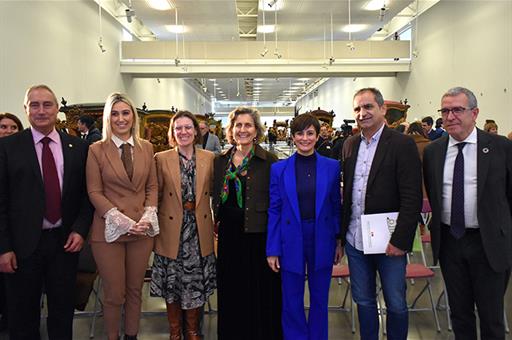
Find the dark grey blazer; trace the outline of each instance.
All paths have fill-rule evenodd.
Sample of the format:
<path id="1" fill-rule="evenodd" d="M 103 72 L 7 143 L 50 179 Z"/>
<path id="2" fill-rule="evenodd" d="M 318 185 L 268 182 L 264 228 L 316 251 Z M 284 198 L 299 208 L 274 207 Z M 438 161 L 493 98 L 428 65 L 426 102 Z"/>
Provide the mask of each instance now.
<path id="1" fill-rule="evenodd" d="M 501 136 L 491 135 L 477 128 L 477 216 L 485 254 L 492 268 L 498 272 L 508 269 L 512 264 L 512 142 Z M 430 225 L 434 262 L 437 263 L 441 241 L 440 237 L 442 200 L 442 192 L 444 165 L 449 137 L 445 135 L 429 144 L 424 150 L 424 176 L 427 192 L 432 210 L 432 219 Z"/>
<path id="2" fill-rule="evenodd" d="M 397 224 L 389 242 L 399 249 L 407 251 L 411 250 L 422 204 L 422 184 L 421 163 L 416 145 L 413 139 L 394 130 L 384 127 L 375 154 L 367 183 L 365 202 L 365 214 L 373 214 L 389 212 L 399 212 Z M 361 134 L 350 137 L 344 144 L 343 201 L 343 211 L 341 231 L 341 238 L 344 245 L 351 217 L 352 193 L 354 174 L 361 138 Z"/>
<path id="3" fill-rule="evenodd" d="M 37 246 L 41 235 L 45 204 L 44 185 L 30 128 L 19 133 L 0 139 L 0 255 L 13 250 L 19 260 L 31 255 Z M 86 189 L 85 170 L 88 148 L 88 143 L 78 138 L 59 132 L 62 144 L 64 164 L 64 173 L 62 193 L 62 227 L 65 233 L 77 232 L 86 240 L 92 219 L 92 207 L 89 201 Z"/>

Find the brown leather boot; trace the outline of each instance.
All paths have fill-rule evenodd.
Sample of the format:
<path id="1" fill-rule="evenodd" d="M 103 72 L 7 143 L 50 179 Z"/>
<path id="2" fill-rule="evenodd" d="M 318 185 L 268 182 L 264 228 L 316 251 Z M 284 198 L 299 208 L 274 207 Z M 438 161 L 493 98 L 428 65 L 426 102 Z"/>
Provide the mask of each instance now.
<path id="1" fill-rule="evenodd" d="M 170 332 L 170 340 L 182 340 L 182 311 L 180 303 L 173 303 L 171 304 L 167 304 L 167 315 L 169 324 Z"/>
<path id="2" fill-rule="evenodd" d="M 196 309 L 185 310 L 185 340 L 199 340 L 202 338 L 199 334 L 199 324 L 200 320 L 201 308 L 194 308 Z"/>

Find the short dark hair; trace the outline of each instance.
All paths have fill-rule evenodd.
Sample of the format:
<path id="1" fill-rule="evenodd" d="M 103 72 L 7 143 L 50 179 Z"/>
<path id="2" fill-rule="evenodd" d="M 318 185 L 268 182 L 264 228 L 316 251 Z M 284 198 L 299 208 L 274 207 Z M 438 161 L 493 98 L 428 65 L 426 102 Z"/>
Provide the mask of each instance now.
<path id="1" fill-rule="evenodd" d="M 440 116 L 440 118 L 437 118 L 435 122 L 435 128 L 438 129 L 436 128 L 441 128 L 443 124 L 443 120 Z"/>
<path id="2" fill-rule="evenodd" d="M 4 119 L 5 118 L 9 119 L 15 122 L 18 128 L 18 131 L 22 131 L 23 130 L 23 126 L 19 118 L 13 114 L 6 112 L 2 113 L 0 113 L 0 120 Z"/>
<path id="3" fill-rule="evenodd" d="M 290 127 L 291 132 L 292 136 L 296 133 L 304 130 L 310 127 L 311 126 L 313 126 L 318 136 L 320 129 L 320 124 L 317 118 L 314 116 L 308 113 L 304 113 L 299 115 L 292 120 Z"/>
<path id="4" fill-rule="evenodd" d="M 407 134 L 411 135 L 413 134 L 417 134 L 422 136 L 426 138 L 428 138 L 428 137 L 425 133 L 420 123 L 416 121 L 410 124 L 408 130 L 407 129 Z"/>
<path id="5" fill-rule="evenodd" d="M 193 143 L 195 144 L 199 144 L 202 142 L 202 138 L 200 133 L 199 124 L 198 120 L 197 119 L 194 114 L 193 114 L 189 111 L 184 110 L 180 110 L 173 116 L 170 122 L 168 134 L 170 144 L 173 146 L 177 146 L 176 139 L 175 139 L 173 127 L 177 119 L 182 118 L 189 118 L 193 123 L 194 128 L 196 132 L 196 135 Z"/>
<path id="6" fill-rule="evenodd" d="M 433 118 L 431 116 L 427 116 L 427 117 L 422 118 L 421 122 L 424 123 L 425 123 L 430 126 L 434 125 L 433 124 Z"/>
<path id="7" fill-rule="evenodd" d="M 78 121 L 82 123 L 83 124 L 85 124 L 88 129 L 90 129 L 94 126 L 95 122 L 94 118 L 90 117 L 92 116 L 85 115 L 83 115 L 79 117 Z"/>
<path id="8" fill-rule="evenodd" d="M 384 104 L 384 99 L 382 93 L 376 88 L 370 87 L 366 87 L 368 88 L 363 88 L 359 90 L 354 94 L 353 99 L 355 99 L 355 97 L 365 92 L 369 92 L 373 94 L 375 100 L 379 106 L 380 107 L 382 107 Z"/>

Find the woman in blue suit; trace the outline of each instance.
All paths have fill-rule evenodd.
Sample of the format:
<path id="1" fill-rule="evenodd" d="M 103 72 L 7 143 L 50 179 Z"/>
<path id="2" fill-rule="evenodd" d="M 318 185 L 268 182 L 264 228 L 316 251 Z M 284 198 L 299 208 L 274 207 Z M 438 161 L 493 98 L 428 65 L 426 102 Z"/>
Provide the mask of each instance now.
<path id="1" fill-rule="evenodd" d="M 328 298 L 333 262 L 337 263 L 342 255 L 341 245 L 335 239 L 340 230 L 341 210 L 340 181 L 340 167 L 337 161 L 322 156 L 315 152 L 314 147 L 319 135 L 320 125 L 317 119 L 309 114 L 301 114 L 291 122 L 292 137 L 298 151 L 286 160 L 273 164 L 271 170 L 270 193 L 270 204 L 268 212 L 267 260 L 270 267 L 276 272 L 281 271 L 283 300 L 282 311 L 283 338 L 297 340 L 328 340 Z M 307 321 L 304 310 L 304 290 L 306 272 L 310 294 L 310 309 Z"/>

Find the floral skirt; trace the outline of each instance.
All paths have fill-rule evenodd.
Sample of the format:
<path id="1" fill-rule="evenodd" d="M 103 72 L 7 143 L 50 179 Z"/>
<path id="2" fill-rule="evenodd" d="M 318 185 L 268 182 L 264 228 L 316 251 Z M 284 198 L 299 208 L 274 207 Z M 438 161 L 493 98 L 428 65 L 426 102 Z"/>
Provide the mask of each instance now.
<path id="1" fill-rule="evenodd" d="M 216 268 L 215 257 L 213 253 L 205 257 L 201 256 L 199 245 L 197 227 L 194 214 L 187 211 L 184 216 L 180 239 L 180 244 L 177 258 L 173 259 L 163 256 L 155 254 L 152 268 L 152 278 L 150 286 L 150 295 L 156 297 L 163 297 L 167 303 L 180 302 L 182 310 L 193 309 L 203 306 L 216 288 Z"/>

